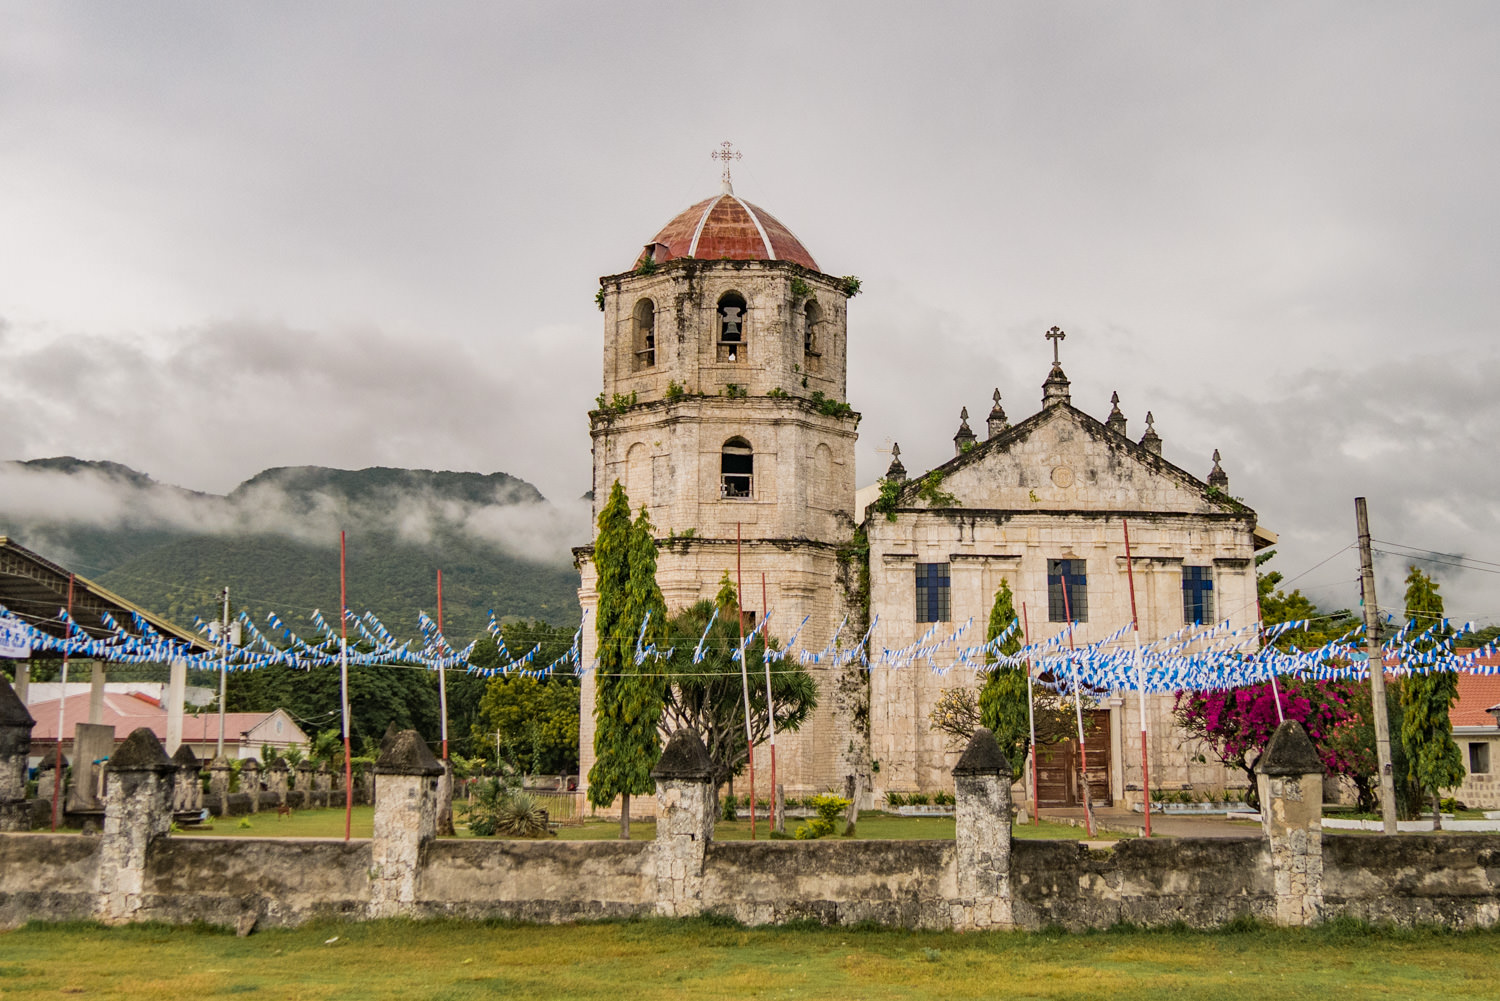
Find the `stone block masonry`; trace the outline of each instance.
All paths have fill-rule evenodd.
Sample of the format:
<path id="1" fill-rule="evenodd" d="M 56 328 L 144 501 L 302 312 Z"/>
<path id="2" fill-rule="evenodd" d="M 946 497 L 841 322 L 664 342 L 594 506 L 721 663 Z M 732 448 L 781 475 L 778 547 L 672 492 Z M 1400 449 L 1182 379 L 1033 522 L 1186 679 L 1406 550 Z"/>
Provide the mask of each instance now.
<path id="1" fill-rule="evenodd" d="M 1500 835 L 1428 834 L 1389 837 L 1323 836 L 1304 735 L 1287 723 L 1265 754 L 1266 833 L 1262 838 L 1126 840 L 1103 852 L 1069 841 L 1011 841 L 1008 764 L 988 733 L 976 734 L 955 768 L 957 834 L 953 840 L 714 842 L 714 805 L 700 742 L 691 734 L 674 734 L 657 768 L 659 822 L 655 842 L 435 839 L 440 765 L 414 731 L 393 735 L 380 756 L 374 837 L 356 840 L 172 837 L 168 829 L 177 769 L 147 730 L 132 735 L 111 761 L 103 836 L 0 833 L 0 928 L 32 920 L 203 921 L 240 927 L 295 925 L 319 917 L 449 916 L 550 922 L 716 913 L 753 925 L 810 919 L 834 925 L 871 921 L 910 929 L 1105 928 L 1117 923 L 1210 927 L 1244 916 L 1298 926 L 1345 915 L 1375 921 L 1487 928 L 1500 922 Z"/>

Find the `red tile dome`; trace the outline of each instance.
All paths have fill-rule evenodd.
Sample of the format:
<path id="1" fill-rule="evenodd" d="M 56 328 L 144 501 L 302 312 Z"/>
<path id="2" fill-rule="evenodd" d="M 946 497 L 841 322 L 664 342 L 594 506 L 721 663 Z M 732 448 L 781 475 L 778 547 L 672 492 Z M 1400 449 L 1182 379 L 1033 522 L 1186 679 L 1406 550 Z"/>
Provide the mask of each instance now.
<path id="1" fill-rule="evenodd" d="M 654 259 L 659 263 L 678 258 L 791 261 L 814 270 L 821 270 L 812 256 L 790 230 L 768 212 L 741 199 L 726 185 L 724 191 L 683 211 L 662 228 L 647 247 L 655 246 Z"/>

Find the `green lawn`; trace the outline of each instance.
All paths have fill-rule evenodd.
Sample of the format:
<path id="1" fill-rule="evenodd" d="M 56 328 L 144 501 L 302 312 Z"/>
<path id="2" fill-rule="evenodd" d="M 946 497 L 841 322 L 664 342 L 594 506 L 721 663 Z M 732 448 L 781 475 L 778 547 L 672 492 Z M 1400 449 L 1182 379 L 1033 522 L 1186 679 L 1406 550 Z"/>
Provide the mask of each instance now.
<path id="1" fill-rule="evenodd" d="M 1208 933 L 1118 930 L 1086 935 L 1007 933 L 959 934 L 816 928 L 744 929 L 711 921 L 647 921 L 573 926 L 526 926 L 445 922 L 321 923 L 294 930 L 266 930 L 242 940 L 220 930 L 160 927 L 32 926 L 0 935 L 0 995 L 37 1001 L 81 995 L 98 999 L 252 996 L 270 999 L 541 999 L 822 998 L 918 1001 L 959 998 L 1140 999 L 1223 997 L 1243 1001 L 1329 998 L 1337 992 L 1366 999 L 1418 998 L 1463 1001 L 1500 997 L 1500 933 L 1392 932 L 1345 924 L 1310 930 L 1249 929 Z"/>
<path id="2" fill-rule="evenodd" d="M 179 832 L 182 837 L 203 834 L 218 836 L 285 837 L 344 837 L 344 810 L 338 809 L 295 811 L 290 818 L 279 817 L 273 812 L 256 814 L 245 818 L 215 819 L 212 830 Z M 870 810 L 861 814 L 856 831 L 858 838 L 880 840 L 915 839 L 950 839 L 954 837 L 953 817 L 903 817 Z M 1035 838 L 1078 840 L 1086 836 L 1082 828 L 1044 822 L 1039 824 L 1013 825 L 1013 836 L 1018 839 Z M 591 819 L 580 826 L 565 826 L 558 829 L 558 838 L 566 840 L 600 840 L 618 837 L 618 822 Z M 715 824 L 715 839 L 724 841 L 747 840 L 751 836 L 748 818 Z M 351 837 L 364 838 L 371 836 L 373 807 L 355 807 L 351 819 Z M 655 823 L 639 822 L 632 823 L 632 840 L 649 840 L 655 837 Z M 766 818 L 757 819 L 757 836 L 763 839 L 769 836 Z M 1100 832 L 1097 840 L 1116 840 L 1122 835 Z M 788 833 L 793 833 L 801 820 L 787 818 Z M 458 837 L 471 837 L 459 817 Z"/>

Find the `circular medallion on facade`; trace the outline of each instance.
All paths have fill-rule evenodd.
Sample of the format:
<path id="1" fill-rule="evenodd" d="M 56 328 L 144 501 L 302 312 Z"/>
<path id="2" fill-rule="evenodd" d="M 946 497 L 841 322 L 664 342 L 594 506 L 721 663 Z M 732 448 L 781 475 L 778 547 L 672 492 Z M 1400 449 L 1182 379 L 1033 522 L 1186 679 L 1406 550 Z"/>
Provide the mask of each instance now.
<path id="1" fill-rule="evenodd" d="M 1059 466 L 1052 469 L 1051 478 L 1054 484 L 1060 488 L 1067 488 L 1072 486 L 1075 478 L 1072 470 L 1066 466 Z"/>

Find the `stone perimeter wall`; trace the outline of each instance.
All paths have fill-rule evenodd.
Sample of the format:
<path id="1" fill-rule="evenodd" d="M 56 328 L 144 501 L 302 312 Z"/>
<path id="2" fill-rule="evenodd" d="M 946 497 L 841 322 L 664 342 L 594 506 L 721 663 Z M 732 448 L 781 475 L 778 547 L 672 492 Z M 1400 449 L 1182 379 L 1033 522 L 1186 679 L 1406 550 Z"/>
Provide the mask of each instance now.
<path id="1" fill-rule="evenodd" d="M 1214 926 L 1244 915 L 1284 924 L 1308 924 L 1339 916 L 1402 924 L 1433 922 L 1458 928 L 1500 924 L 1500 836 L 1440 834 L 1295 838 L 1275 829 L 1262 838 L 1131 840 L 1101 852 L 1072 841 L 1010 841 L 1008 774 L 967 773 L 958 784 L 965 806 L 955 841 L 713 842 L 709 802 L 696 779 L 657 777 L 662 816 L 657 842 L 436 840 L 417 821 L 409 831 L 392 824 L 398 797 L 378 795 L 388 810 L 380 846 L 373 840 L 174 837 L 162 832 L 150 838 L 139 863 L 112 842 L 118 824 L 99 836 L 0 833 L 0 928 L 32 920 L 200 921 L 241 927 L 294 925 L 319 917 L 361 918 L 386 915 L 517 919 L 547 923 L 650 915 L 716 913 L 753 925 L 808 919 L 829 924 L 877 923 L 910 928 L 1103 928 L 1115 924 Z M 132 804 L 119 803 L 121 822 L 151 808 L 145 789 Z M 373 891 L 394 880 L 413 889 L 399 899 Z M 380 775 L 390 791 L 409 775 Z M 379 871 L 384 857 L 406 871 Z"/>

